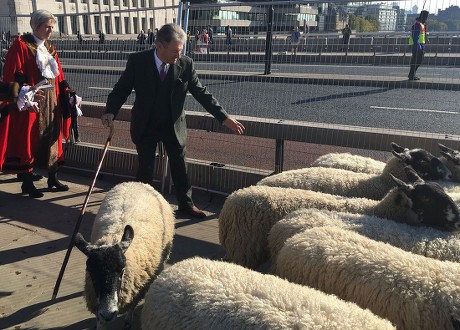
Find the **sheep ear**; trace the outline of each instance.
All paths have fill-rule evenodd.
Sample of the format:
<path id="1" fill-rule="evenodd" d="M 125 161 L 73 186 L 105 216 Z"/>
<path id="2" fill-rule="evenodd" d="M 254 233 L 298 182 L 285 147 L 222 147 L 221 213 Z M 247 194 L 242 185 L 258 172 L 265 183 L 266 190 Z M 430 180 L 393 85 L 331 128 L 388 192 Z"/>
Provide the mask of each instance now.
<path id="1" fill-rule="evenodd" d="M 409 181 L 415 184 L 422 184 L 425 182 L 411 166 L 406 166 L 404 169 L 407 177 Z"/>
<path id="2" fill-rule="evenodd" d="M 407 154 L 403 153 L 396 152 L 395 150 L 392 150 L 392 154 L 401 161 L 405 163 L 410 163 L 408 162 L 412 159 Z"/>
<path id="3" fill-rule="evenodd" d="M 91 251 L 91 247 L 89 243 L 85 240 L 81 233 L 77 233 L 75 236 L 75 246 L 83 253 L 88 257 Z"/>
<path id="4" fill-rule="evenodd" d="M 438 143 L 439 149 L 440 147 L 441 152 L 454 152 L 454 150 L 442 144 Z"/>
<path id="5" fill-rule="evenodd" d="M 129 247 L 134 237 L 134 231 L 132 227 L 128 225 L 125 228 L 124 233 L 121 240 L 119 244 L 122 249 L 122 250 L 124 254 Z"/>
<path id="6" fill-rule="evenodd" d="M 403 189 L 405 190 L 409 190 L 410 188 L 410 186 L 403 181 L 399 179 L 392 174 L 390 172 L 390 178 L 395 182 L 398 187 Z"/>
<path id="7" fill-rule="evenodd" d="M 447 159 L 451 161 L 455 160 L 454 159 L 450 153 L 444 151 L 440 151 L 441 155 L 445 157 Z"/>
<path id="8" fill-rule="evenodd" d="M 398 153 L 402 153 L 408 150 L 408 149 L 401 146 L 393 142 L 391 142 L 391 147 L 393 150 L 394 151 Z"/>

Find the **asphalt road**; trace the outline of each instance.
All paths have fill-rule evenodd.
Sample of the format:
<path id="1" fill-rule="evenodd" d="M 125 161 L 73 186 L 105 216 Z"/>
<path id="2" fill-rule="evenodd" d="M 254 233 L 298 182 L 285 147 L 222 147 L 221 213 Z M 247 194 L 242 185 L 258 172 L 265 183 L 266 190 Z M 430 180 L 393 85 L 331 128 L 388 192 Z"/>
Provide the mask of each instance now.
<path id="1" fill-rule="evenodd" d="M 451 134 L 458 134 L 460 94 L 456 91 L 405 89 L 393 89 L 374 87 L 327 85 L 253 82 L 245 81 L 207 79 L 205 75 L 201 80 L 217 98 L 230 114 L 265 118 L 306 121 L 415 131 Z M 118 79 L 119 75 L 83 74 L 68 73 L 66 77 L 76 88 L 79 94 L 86 101 L 105 103 L 107 96 Z M 203 111 L 201 107 L 190 95 L 186 102 L 186 109 L 192 111 Z M 126 103 L 131 105 L 134 100 L 134 93 Z M 397 68 L 391 68 L 396 72 Z"/>

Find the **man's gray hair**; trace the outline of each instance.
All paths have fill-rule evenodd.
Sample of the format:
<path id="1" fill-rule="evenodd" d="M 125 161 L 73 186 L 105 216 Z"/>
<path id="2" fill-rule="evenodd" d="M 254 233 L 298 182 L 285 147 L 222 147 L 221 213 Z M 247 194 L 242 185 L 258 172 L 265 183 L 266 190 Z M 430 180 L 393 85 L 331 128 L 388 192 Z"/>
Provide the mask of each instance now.
<path id="1" fill-rule="evenodd" d="M 179 25 L 173 23 L 169 23 L 162 26 L 160 30 L 158 32 L 156 38 L 156 42 L 159 42 L 163 44 L 168 44 L 172 41 L 178 41 L 186 43 L 185 42 L 187 37 L 185 32 L 183 30 Z"/>
<path id="2" fill-rule="evenodd" d="M 33 31 L 34 31 L 41 25 L 48 22 L 51 18 L 56 23 L 58 22 L 57 21 L 55 17 L 52 13 L 48 11 L 43 9 L 39 9 L 39 10 L 34 11 L 31 15 L 30 25 Z"/>

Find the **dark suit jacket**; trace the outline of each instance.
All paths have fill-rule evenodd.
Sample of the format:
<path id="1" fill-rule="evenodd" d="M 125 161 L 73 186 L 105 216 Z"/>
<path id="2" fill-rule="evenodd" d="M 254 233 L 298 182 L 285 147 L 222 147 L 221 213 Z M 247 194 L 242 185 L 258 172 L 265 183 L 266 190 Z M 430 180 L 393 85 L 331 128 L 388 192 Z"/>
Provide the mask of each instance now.
<path id="1" fill-rule="evenodd" d="M 106 107 L 106 113 L 118 114 L 119 110 L 131 93 L 133 88 L 136 93 L 135 100 L 131 114 L 131 138 L 136 145 L 140 140 L 144 131 L 148 126 L 151 111 L 156 97 L 165 97 L 161 95 L 155 95 L 155 72 L 156 68 L 153 48 L 145 51 L 134 53 L 129 56 L 125 71 L 115 85 L 107 100 Z M 221 123 L 228 117 L 227 113 L 201 83 L 197 76 L 192 59 L 186 56 L 182 56 L 175 64 L 170 66 L 169 70 L 172 70 L 171 89 L 170 102 L 171 100 L 171 114 L 175 134 L 179 143 L 184 147 L 187 134 L 184 107 L 185 98 L 188 90 L 200 104 Z"/>

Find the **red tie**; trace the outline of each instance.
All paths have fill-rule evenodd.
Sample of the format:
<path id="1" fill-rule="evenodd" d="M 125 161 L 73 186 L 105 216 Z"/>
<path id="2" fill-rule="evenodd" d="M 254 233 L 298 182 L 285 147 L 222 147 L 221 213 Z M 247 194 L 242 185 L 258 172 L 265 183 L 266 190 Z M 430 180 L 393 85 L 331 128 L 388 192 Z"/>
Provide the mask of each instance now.
<path id="1" fill-rule="evenodd" d="M 166 76 L 167 73 L 166 73 L 165 69 L 166 63 L 162 63 L 161 66 L 160 74 L 160 78 L 163 82 L 165 80 Z"/>

